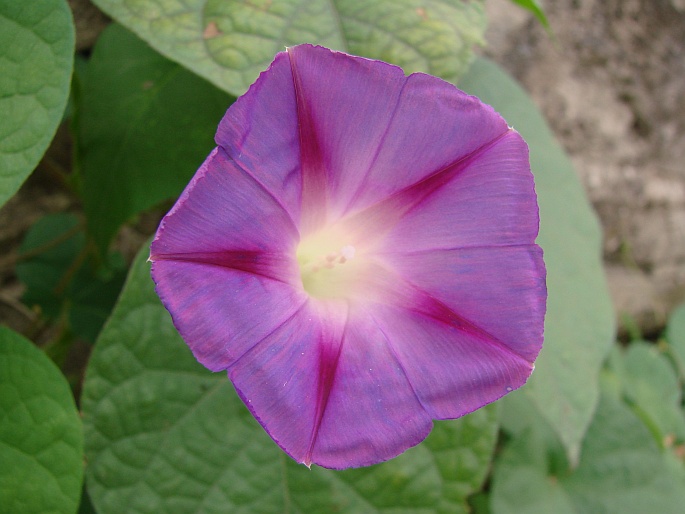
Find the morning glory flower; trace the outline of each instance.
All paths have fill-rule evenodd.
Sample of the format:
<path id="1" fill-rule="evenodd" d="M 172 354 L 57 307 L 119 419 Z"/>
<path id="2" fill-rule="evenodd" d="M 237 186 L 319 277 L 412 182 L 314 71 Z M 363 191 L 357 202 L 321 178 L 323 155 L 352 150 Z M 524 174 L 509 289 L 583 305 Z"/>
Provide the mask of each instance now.
<path id="1" fill-rule="evenodd" d="M 229 108 L 219 126 L 213 150 L 161 224 L 151 247 L 152 274 L 159 296 L 197 360 L 212 371 L 226 371 L 244 403 L 278 445 L 298 462 L 339 469 L 374 464 L 393 457 L 426 438 L 435 419 L 459 418 L 525 384 L 542 345 L 546 292 L 542 251 L 535 243 L 540 221 L 526 143 L 493 109 L 438 78 L 423 74 L 406 75 L 396 66 L 304 44 L 279 54 L 246 93 Z"/>

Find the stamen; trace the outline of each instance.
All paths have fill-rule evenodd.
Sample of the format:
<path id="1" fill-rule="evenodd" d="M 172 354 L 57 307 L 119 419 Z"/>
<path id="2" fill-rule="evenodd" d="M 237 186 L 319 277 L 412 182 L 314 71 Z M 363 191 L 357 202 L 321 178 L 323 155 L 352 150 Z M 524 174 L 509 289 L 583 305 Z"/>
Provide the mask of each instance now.
<path id="1" fill-rule="evenodd" d="M 322 269 L 333 269 L 339 264 L 343 264 L 354 258 L 356 251 L 355 247 L 351 245 L 345 245 L 337 252 L 332 252 L 327 254 L 322 258 L 315 259 L 306 263 L 301 263 L 300 267 L 302 275 L 314 273 Z"/>

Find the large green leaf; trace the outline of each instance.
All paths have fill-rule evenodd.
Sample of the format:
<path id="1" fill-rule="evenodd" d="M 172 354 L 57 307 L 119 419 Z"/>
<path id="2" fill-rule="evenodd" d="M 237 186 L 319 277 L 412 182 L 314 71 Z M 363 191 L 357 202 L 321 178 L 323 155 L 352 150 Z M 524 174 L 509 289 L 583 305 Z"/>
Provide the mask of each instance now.
<path id="1" fill-rule="evenodd" d="M 77 120 L 77 132 L 82 170 L 84 203 L 89 231 L 103 250 L 121 224 L 139 212 L 165 199 L 177 197 L 214 145 L 213 138 L 218 123 L 232 101 L 230 97 L 188 71 L 162 57 L 121 26 L 112 25 L 101 35 L 83 78 L 82 91 Z"/>
<path id="2" fill-rule="evenodd" d="M 682 403 L 681 382 L 673 365 L 662 351 L 669 348 L 635 340 L 626 351 L 617 346 L 612 349 L 604 375 L 612 385 L 616 396 L 622 396 L 651 432 L 656 442 L 664 450 L 665 465 L 674 476 L 678 478 L 685 489 L 685 467 L 684 463 L 685 435 L 685 414 Z"/>
<path id="3" fill-rule="evenodd" d="M 83 476 L 83 437 L 80 420 L 71 391 L 64 377 L 52 361 L 31 343 L 19 335 L 0 325 L 0 512 L 15 514 L 75 513 L 78 507 Z"/>
<path id="4" fill-rule="evenodd" d="M 572 459 L 577 459 L 580 443 L 590 421 L 599 397 L 599 371 L 612 343 L 615 329 L 613 312 L 602 269 L 601 252 L 601 236 L 598 222 L 587 200 L 570 161 L 554 138 L 542 116 L 526 93 L 497 65 L 485 59 L 478 59 L 460 82 L 460 87 L 493 106 L 527 140 L 539 200 L 541 221 L 538 242 L 542 246 L 547 269 L 548 302 L 545 324 L 545 342 L 531 380 L 518 394 L 527 395 L 560 436 Z"/>
<path id="5" fill-rule="evenodd" d="M 93 0 L 101 9 L 136 33 L 164 55 L 182 64 L 232 94 L 241 95 L 284 46 L 308 42 L 402 65 L 407 72 L 423 71 L 451 80 L 458 78 L 470 60 L 473 43 L 482 43 L 485 20 L 482 0 L 255 0 L 248 2 L 236 0 Z"/>
<path id="6" fill-rule="evenodd" d="M 679 470 L 670 467 L 669 458 L 661 452 L 646 426 L 612 394 L 604 393 L 582 446 L 580 464 L 573 470 L 559 463 L 553 439 L 537 426 L 512 439 L 496 463 L 494 471 L 491 504 L 492 514 L 642 514 L 648 512 L 657 512 L 661 514 L 681 513 L 685 502 L 685 483 Z"/>
<path id="7" fill-rule="evenodd" d="M 674 310 L 669 319 L 666 332 L 668 347 L 670 353 L 675 361 L 681 380 L 685 381 L 685 303 Z"/>
<path id="8" fill-rule="evenodd" d="M 33 0 L 29 1 L 0 0 L 0 207 L 13 195 L 39 162 L 55 133 L 67 102 L 73 62 L 74 40 L 74 29 L 69 8 L 65 0 Z"/>
<path id="9" fill-rule="evenodd" d="M 144 249 L 134 264 L 120 300 L 97 343 L 88 367 L 82 401 L 88 463 L 87 478 L 91 499 L 101 513 L 186 513 L 359 512 L 453 513 L 466 512 L 465 497 L 480 488 L 489 465 L 497 434 L 497 408 L 494 404 L 457 421 L 439 422 L 426 441 L 390 462 L 363 469 L 337 472 L 315 467 L 311 470 L 297 464 L 284 454 L 256 422 L 238 398 L 224 373 L 212 374 L 197 363 L 173 327 L 171 319 L 154 293 Z"/>
<path id="10" fill-rule="evenodd" d="M 652 431 L 658 444 L 667 447 L 685 444 L 685 416 L 682 410 L 682 398 L 680 384 L 676 372 L 666 356 L 661 353 L 656 345 L 640 341 L 634 341 L 625 352 L 617 346 L 613 350 L 608 363 L 609 370 L 615 374 L 625 400 Z"/>

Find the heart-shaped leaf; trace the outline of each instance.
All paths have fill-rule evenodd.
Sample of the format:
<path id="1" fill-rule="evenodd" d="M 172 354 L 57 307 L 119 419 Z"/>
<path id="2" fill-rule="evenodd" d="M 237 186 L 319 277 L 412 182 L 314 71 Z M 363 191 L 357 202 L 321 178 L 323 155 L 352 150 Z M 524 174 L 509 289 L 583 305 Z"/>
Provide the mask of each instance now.
<path id="1" fill-rule="evenodd" d="M 407 72 L 422 71 L 455 81 L 465 70 L 472 56 L 472 46 L 483 42 L 485 19 L 482 0 L 310 0 L 260 0 L 247 2 L 235 0 L 93 0 L 101 9 L 137 34 L 159 52 L 209 80 L 232 95 L 241 95 L 284 47 L 304 43 L 311 43 L 401 65 Z"/>
<path id="2" fill-rule="evenodd" d="M 75 513 L 79 504 L 83 474 L 83 436 L 80 419 L 67 381 L 52 361 L 30 342 L 5 327 L 0 326 L 0 464 L 0 512 L 15 514 L 40 514 L 50 512 Z"/>
<path id="3" fill-rule="evenodd" d="M 602 267 L 600 228 L 570 161 L 554 138 L 538 109 L 518 84 L 494 63 L 485 59 L 478 59 L 459 83 L 460 87 L 490 104 L 523 136 L 529 145 L 531 164 L 535 179 L 540 209 L 540 232 L 538 243 L 542 246 L 547 270 L 548 301 L 545 323 L 545 341 L 531 380 L 518 394 L 526 394 L 559 435 L 573 461 L 577 459 L 581 441 L 594 412 L 599 396 L 599 372 L 612 343 L 615 330 L 613 312 Z"/>
<path id="4" fill-rule="evenodd" d="M 511 441 L 496 464 L 494 471 L 491 504 L 492 514 L 594 514 L 641 514 L 648 512 L 675 514 L 681 513 L 685 498 L 681 471 L 672 469 L 668 457 L 661 452 L 646 426 L 617 398 L 607 392 L 602 395 L 597 411 L 583 442 L 579 465 L 574 470 L 558 460 L 558 444 L 550 430 L 547 434 L 540 426 L 531 428 Z"/>
<path id="5" fill-rule="evenodd" d="M 675 361 L 680 376 L 685 382 L 685 305 L 681 305 L 674 310 L 670 317 L 668 322 L 666 334 L 669 350 Z"/>
<path id="6" fill-rule="evenodd" d="M 74 28 L 70 10 L 65 0 L 33 0 L 29 2 L 5 0 L 0 3 L 0 102 L 0 207 L 12 196 L 36 166 L 52 140 L 65 108 L 69 92 L 69 87 L 73 64 L 74 38 Z"/>

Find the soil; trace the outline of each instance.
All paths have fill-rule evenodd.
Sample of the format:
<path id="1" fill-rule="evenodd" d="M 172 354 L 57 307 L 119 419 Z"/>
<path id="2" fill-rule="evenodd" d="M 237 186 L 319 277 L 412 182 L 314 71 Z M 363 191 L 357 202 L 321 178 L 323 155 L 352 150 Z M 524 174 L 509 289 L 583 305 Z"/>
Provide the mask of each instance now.
<path id="1" fill-rule="evenodd" d="M 672 307 L 685 300 L 685 98 L 685 0 L 562 0 L 542 2 L 551 27 L 551 37 L 534 17 L 508 0 L 485 0 L 490 21 L 484 53 L 496 60 L 523 84 L 543 112 L 557 136 L 570 155 L 604 228 L 604 255 L 608 280 L 619 318 L 628 326 L 633 323 L 646 335 L 658 335 Z M 20 303 L 22 289 L 12 272 L 22 235 L 42 214 L 79 209 L 78 203 L 68 191 L 59 168 L 68 167 L 69 145 L 68 131 L 62 128 L 46 158 L 18 193 L 0 212 L 0 321 L 31 337 L 42 331 L 38 315 Z M 78 50 L 87 52 L 107 21 L 87 0 L 69 0 L 75 14 Z M 119 245 L 130 258 L 138 244 L 153 230 L 158 213 L 147 216 L 143 223 L 127 228 L 118 239 Z"/>
<path id="2" fill-rule="evenodd" d="M 561 0 L 543 2 L 551 28 L 551 37 L 535 19 L 508 0 L 486 0 L 490 20 L 486 53 L 501 64 L 520 81 L 544 113 L 553 130 L 571 157 L 604 228 L 604 255 L 609 285 L 622 329 L 634 322 L 645 335 L 657 335 L 669 313 L 685 296 L 685 0 Z"/>

